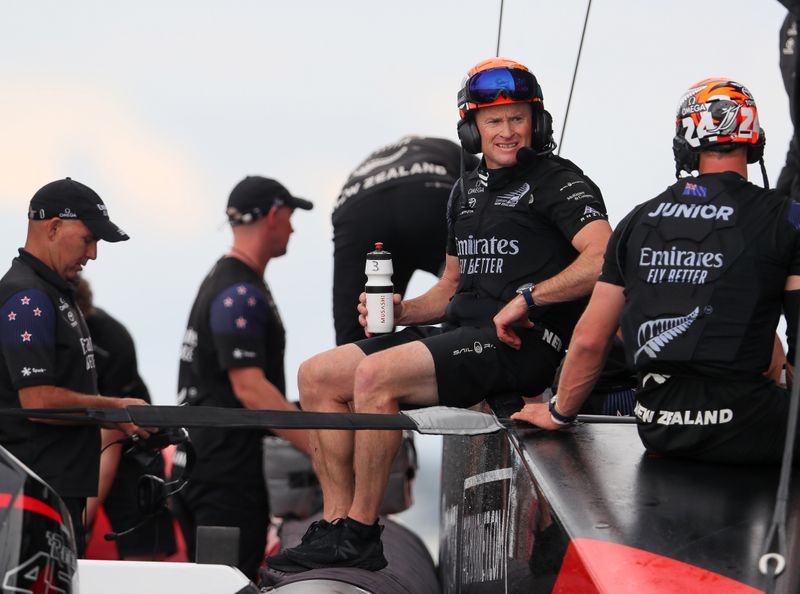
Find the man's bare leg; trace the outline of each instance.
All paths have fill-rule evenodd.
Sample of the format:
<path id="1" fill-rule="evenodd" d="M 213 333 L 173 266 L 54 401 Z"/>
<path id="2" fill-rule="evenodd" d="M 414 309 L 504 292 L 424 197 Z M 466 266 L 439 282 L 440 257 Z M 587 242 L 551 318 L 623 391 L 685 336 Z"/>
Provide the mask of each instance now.
<path id="1" fill-rule="evenodd" d="M 430 352 L 421 342 L 413 342 L 373 354 L 360 363 L 355 373 L 354 400 L 356 412 L 393 414 L 398 412 L 400 403 L 430 405 L 438 403 L 438 395 L 434 363 Z M 348 516 L 354 520 L 370 526 L 376 521 L 384 495 L 392 463 L 401 442 L 401 431 L 356 431 L 355 444 L 355 493 Z"/>
<path id="2" fill-rule="evenodd" d="M 298 372 L 298 385 L 302 410 L 320 412 L 351 412 L 350 405 L 352 398 L 355 371 L 359 363 L 365 359 L 365 354 L 356 346 L 349 344 L 317 355 L 302 364 Z M 353 431 L 318 430 L 310 432 L 309 439 L 313 465 L 323 491 L 324 501 L 323 518 L 329 522 L 337 518 L 346 516 L 352 502 L 354 489 L 353 478 L 353 460 L 354 440 Z"/>

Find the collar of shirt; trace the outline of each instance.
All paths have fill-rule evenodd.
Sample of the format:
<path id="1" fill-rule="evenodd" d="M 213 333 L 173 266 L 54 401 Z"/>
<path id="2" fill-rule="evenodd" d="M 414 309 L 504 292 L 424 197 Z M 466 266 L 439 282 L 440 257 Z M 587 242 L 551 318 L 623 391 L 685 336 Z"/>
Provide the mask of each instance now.
<path id="1" fill-rule="evenodd" d="M 529 160 L 524 163 L 519 163 L 512 166 L 494 169 L 487 169 L 485 159 L 482 159 L 479 167 L 477 168 L 476 173 L 481 180 L 484 186 L 491 190 L 495 190 L 503 187 L 515 178 L 519 174 L 535 167 L 539 160 L 535 158 Z"/>
<path id="2" fill-rule="evenodd" d="M 61 278 L 49 267 L 43 262 L 28 252 L 23 248 L 19 248 L 19 255 L 18 259 L 26 265 L 30 267 L 35 273 L 48 283 L 60 290 L 65 292 L 72 293 L 75 291 L 75 285 Z"/>

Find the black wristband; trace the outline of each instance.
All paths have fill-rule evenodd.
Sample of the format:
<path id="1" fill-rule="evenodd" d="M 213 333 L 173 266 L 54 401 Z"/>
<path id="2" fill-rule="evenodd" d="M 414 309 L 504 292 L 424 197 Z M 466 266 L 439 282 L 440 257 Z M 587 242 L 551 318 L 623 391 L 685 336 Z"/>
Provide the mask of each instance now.
<path id="1" fill-rule="evenodd" d="M 549 402 L 549 411 L 554 422 L 560 425 L 568 425 L 574 423 L 577 419 L 577 415 L 567 416 L 563 415 L 557 411 L 556 407 L 557 399 L 557 395 L 554 395 Z"/>

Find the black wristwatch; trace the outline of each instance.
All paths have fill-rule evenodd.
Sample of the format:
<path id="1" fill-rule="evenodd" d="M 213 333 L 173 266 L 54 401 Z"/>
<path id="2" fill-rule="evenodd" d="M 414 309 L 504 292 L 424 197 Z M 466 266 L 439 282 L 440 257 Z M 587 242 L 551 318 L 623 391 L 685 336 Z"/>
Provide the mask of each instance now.
<path id="1" fill-rule="evenodd" d="M 535 285 L 534 283 L 525 283 L 516 289 L 516 293 L 522 295 L 527 305 L 529 310 L 537 306 L 534 301 L 533 292 Z"/>

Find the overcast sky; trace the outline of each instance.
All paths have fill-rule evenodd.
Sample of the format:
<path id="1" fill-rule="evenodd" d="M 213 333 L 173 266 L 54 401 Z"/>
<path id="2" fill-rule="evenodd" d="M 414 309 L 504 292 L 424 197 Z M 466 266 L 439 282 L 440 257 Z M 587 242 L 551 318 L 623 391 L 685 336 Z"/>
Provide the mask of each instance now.
<path id="1" fill-rule="evenodd" d="M 68 175 L 95 188 L 105 200 L 113 217 L 133 238 L 125 244 L 100 244 L 99 258 L 85 269 L 100 305 L 122 320 L 136 337 L 143 374 L 158 402 L 173 402 L 180 340 L 195 290 L 213 261 L 231 244 L 223 213 L 229 190 L 246 174 L 270 175 L 317 205 L 314 211 L 294 213 L 295 232 L 286 257 L 271 262 L 266 273 L 288 329 L 287 373 L 290 396 L 297 397 L 293 378 L 300 360 L 332 345 L 330 207 L 348 173 L 370 150 L 411 132 L 455 139 L 455 95 L 468 66 L 495 53 L 499 3 L 485 0 L 454 1 L 222 2 L 141 0 L 135 3 L 76 1 L 1 2 L 0 28 L 0 254 L 9 260 L 24 240 L 27 201 L 42 184 Z M 778 70 L 778 28 L 785 12 L 777 1 L 734 0 L 721 5 L 694 1 L 594 0 L 562 154 L 577 162 L 603 188 L 612 222 L 671 182 L 673 171 L 671 148 L 674 110 L 681 92 L 706 75 L 724 75 L 740 80 L 754 93 L 768 137 L 767 161 L 771 179 L 777 176 L 790 132 L 787 105 Z M 500 54 L 524 62 L 538 75 L 559 137 L 586 4 L 576 0 L 544 1 L 506 0 Z M 420 289 L 431 281 L 423 277 L 414 281 Z"/>
<path id="2" fill-rule="evenodd" d="M 99 246 L 99 258 L 85 269 L 99 304 L 127 325 L 137 341 L 141 371 L 157 403 L 174 404 L 179 346 L 195 290 L 215 259 L 231 245 L 223 211 L 230 189 L 246 174 L 276 177 L 294 193 L 314 201 L 316 209 L 294 213 L 295 232 L 287 256 L 269 263 L 267 275 L 288 332 L 286 369 L 289 397 L 296 398 L 295 370 L 302 360 L 334 345 L 331 306 L 332 251 L 329 210 L 349 171 L 373 149 L 410 133 L 456 138 L 456 93 L 468 67 L 496 52 L 499 1 L 410 0 L 388 3 L 377 0 L 322 2 L 140 0 L 136 2 L 0 0 L 0 257 L 9 262 L 24 241 L 27 205 L 32 194 L 48 181 L 69 176 L 93 187 L 104 198 L 113 219 L 133 237 L 128 243 Z M 778 64 L 778 29 L 786 11 L 774 0 L 729 0 L 723 4 L 693 0 L 594 0 L 562 154 L 580 165 L 603 188 L 612 223 L 673 181 L 671 143 L 677 99 L 692 83 L 709 76 L 729 76 L 745 84 L 754 94 L 768 139 L 766 160 L 771 180 L 777 179 L 791 130 Z M 499 53 L 527 64 L 538 77 L 559 138 L 586 6 L 585 0 L 506 0 Z M 411 292 L 424 290 L 433 279 L 423 274 L 412 281 Z M 424 469 L 435 483 L 437 468 Z"/>

